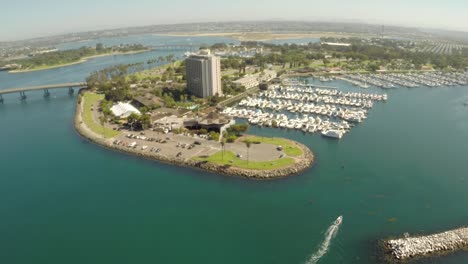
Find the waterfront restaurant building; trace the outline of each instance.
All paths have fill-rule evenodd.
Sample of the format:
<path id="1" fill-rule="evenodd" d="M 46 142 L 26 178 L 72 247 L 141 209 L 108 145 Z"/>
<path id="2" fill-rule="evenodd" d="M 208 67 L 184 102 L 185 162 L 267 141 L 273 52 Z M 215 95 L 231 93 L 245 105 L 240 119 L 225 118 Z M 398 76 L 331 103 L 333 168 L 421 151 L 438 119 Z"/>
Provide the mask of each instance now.
<path id="1" fill-rule="evenodd" d="M 221 74 L 221 65 L 220 58 L 213 55 L 211 55 L 210 51 L 204 50 L 205 51 L 200 51 L 200 53 L 196 55 L 192 55 L 186 59 L 186 68 L 187 88 L 189 93 L 196 96 L 201 98 L 205 98 L 209 96 L 222 95 Z"/>
<path id="2" fill-rule="evenodd" d="M 226 131 L 230 126 L 235 124 L 235 120 L 228 116 L 223 115 L 216 112 L 211 112 L 204 116 L 197 118 L 189 119 L 184 122 L 184 127 L 188 129 L 193 130 L 205 129 L 208 131 L 218 132 L 222 135 L 224 131 Z"/>

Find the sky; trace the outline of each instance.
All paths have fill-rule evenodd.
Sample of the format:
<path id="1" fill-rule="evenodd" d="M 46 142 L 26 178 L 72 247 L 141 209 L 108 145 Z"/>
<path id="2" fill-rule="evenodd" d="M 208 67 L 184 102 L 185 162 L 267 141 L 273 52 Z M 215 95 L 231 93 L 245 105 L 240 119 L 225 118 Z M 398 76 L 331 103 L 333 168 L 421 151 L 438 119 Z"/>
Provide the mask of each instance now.
<path id="1" fill-rule="evenodd" d="M 241 0 L 230 1 L 216 0 L 172 0 L 168 1 L 156 0 L 25 0 L 1 0 L 0 5 L 0 10 L 2 25 L 0 29 L 0 41 L 6 41 L 92 30 L 108 29 L 124 27 L 193 22 L 240 21 L 281 19 L 285 20 L 322 21 L 351 21 L 381 24 L 468 31 L 468 0 L 462 0 L 346 0 Z"/>

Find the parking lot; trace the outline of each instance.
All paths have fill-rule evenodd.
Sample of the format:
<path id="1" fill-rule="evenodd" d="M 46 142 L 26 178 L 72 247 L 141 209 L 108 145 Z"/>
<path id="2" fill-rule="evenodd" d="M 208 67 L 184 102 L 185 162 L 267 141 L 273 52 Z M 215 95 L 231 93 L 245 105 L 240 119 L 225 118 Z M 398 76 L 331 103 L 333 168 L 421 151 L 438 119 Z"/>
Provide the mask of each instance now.
<path id="1" fill-rule="evenodd" d="M 170 157 L 179 157 L 189 159 L 200 156 L 210 156 L 222 150 L 219 142 L 202 138 L 197 135 L 165 133 L 150 131 L 144 132 L 124 132 L 114 140 L 113 144 L 136 150 L 143 152 L 151 152 Z M 246 144 L 240 139 L 233 143 L 225 143 L 225 151 L 231 151 L 238 155 L 242 159 L 247 159 L 247 150 L 249 153 L 249 159 L 252 161 L 268 161 L 277 159 L 285 153 L 277 149 L 278 146 L 263 143 L 261 144 L 251 144 L 250 149 L 248 150 Z"/>

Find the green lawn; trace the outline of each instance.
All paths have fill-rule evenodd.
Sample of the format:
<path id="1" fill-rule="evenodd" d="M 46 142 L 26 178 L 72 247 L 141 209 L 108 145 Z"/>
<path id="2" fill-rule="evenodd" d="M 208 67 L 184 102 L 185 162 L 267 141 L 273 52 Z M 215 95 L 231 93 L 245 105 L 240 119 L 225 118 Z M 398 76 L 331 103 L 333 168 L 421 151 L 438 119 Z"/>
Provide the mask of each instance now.
<path id="1" fill-rule="evenodd" d="M 229 151 L 224 151 L 224 159 L 223 156 L 222 151 L 220 151 L 207 158 L 198 157 L 194 160 L 206 161 L 217 164 L 222 165 L 231 165 L 238 168 L 256 170 L 269 170 L 281 168 L 294 164 L 294 159 L 286 157 L 272 161 L 259 162 L 243 160 L 237 157 L 233 152 Z"/>
<path id="2" fill-rule="evenodd" d="M 302 150 L 298 147 L 294 145 L 289 141 L 284 139 L 279 138 L 259 137 L 249 137 L 248 140 L 252 142 L 260 142 L 268 144 L 270 144 L 278 146 L 282 146 L 283 148 L 284 153 L 289 156 L 300 156 L 303 154 Z"/>
<path id="3" fill-rule="evenodd" d="M 182 61 L 178 60 L 180 61 L 175 61 L 174 63 L 168 62 L 164 62 L 165 64 L 146 70 L 132 74 L 132 76 L 135 76 L 139 81 L 143 80 L 147 78 L 152 79 L 159 77 L 160 79 L 163 75 L 163 73 L 159 73 L 158 71 L 162 70 L 164 73 L 169 67 L 176 68 L 181 66 Z M 181 78 L 182 76 L 181 74 L 177 75 L 176 73 L 176 76 Z"/>
<path id="4" fill-rule="evenodd" d="M 98 102 L 104 99 L 104 95 L 87 92 L 83 94 L 84 105 L 83 120 L 87 127 L 97 134 L 102 135 L 106 138 L 111 138 L 120 134 L 120 133 L 111 129 L 106 128 L 95 122 L 92 115 L 91 106 L 98 107 Z"/>

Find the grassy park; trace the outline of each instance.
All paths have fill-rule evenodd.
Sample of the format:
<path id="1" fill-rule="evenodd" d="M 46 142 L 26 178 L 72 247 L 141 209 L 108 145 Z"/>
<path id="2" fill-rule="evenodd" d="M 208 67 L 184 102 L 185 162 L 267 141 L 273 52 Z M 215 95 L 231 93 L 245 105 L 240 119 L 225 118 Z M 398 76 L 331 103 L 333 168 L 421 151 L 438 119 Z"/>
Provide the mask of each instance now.
<path id="1" fill-rule="evenodd" d="M 97 134 L 102 135 L 106 138 L 111 138 L 119 135 L 119 132 L 113 130 L 105 127 L 98 123 L 94 120 L 92 111 L 90 107 L 97 107 L 100 101 L 104 99 L 104 95 L 87 92 L 83 94 L 84 105 L 83 108 L 83 120 L 87 127 Z"/>
<path id="2" fill-rule="evenodd" d="M 205 161 L 220 165 L 228 165 L 244 169 L 257 170 L 269 170 L 281 168 L 286 167 L 291 165 L 295 162 L 293 158 L 286 157 L 271 161 L 265 161 L 261 162 L 249 161 L 242 159 L 238 158 L 232 151 L 224 151 L 220 151 L 207 158 L 203 157 L 199 157 L 195 158 L 196 160 Z"/>
<path id="3" fill-rule="evenodd" d="M 247 140 L 253 143 L 257 142 L 279 146 L 282 146 L 283 148 L 284 153 L 289 156 L 295 156 L 293 157 L 301 156 L 303 153 L 301 149 L 293 144 L 291 141 L 284 139 L 279 138 L 259 137 L 249 137 Z"/>

